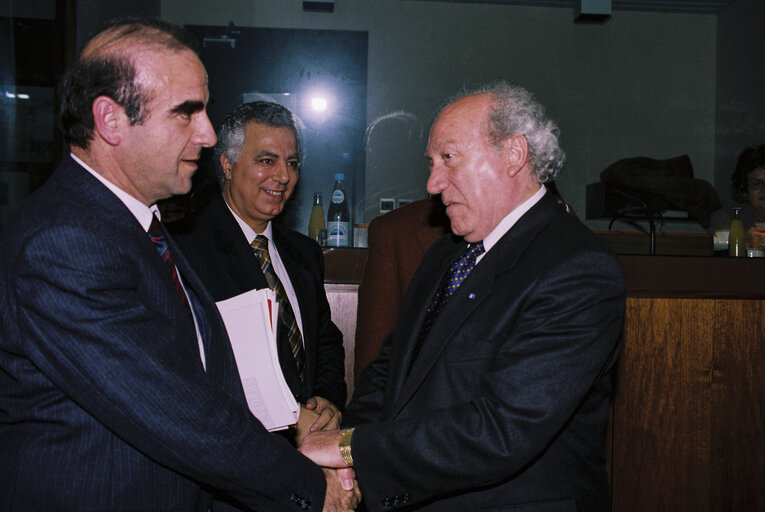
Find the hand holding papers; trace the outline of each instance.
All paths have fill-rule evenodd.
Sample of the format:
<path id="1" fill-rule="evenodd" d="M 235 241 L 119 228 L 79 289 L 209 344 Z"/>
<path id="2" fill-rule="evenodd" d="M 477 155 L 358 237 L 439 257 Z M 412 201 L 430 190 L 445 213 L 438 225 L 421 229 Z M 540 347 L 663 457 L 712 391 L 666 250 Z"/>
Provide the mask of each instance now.
<path id="1" fill-rule="evenodd" d="M 263 424 L 268 431 L 285 429 L 297 423 L 299 415 L 299 406 L 286 383 L 279 364 L 276 340 L 276 327 L 278 323 L 278 305 L 275 292 L 267 288 L 250 291 L 217 303 L 230 339 L 249 409 Z"/>

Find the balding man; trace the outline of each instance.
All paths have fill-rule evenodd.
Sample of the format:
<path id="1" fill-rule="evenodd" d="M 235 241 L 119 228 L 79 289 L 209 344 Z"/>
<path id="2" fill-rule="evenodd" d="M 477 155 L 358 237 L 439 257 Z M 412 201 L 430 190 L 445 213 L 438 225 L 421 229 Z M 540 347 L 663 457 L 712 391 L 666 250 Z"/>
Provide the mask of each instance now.
<path id="1" fill-rule="evenodd" d="M 215 144 L 216 137 L 205 111 L 208 100 L 206 71 L 182 31 L 161 21 L 116 22 L 91 40 L 62 81 L 61 125 L 72 151 L 44 186 L 31 197 L 15 223 L 4 231 L 0 246 L 0 511 L 208 511 L 216 497 L 257 511 L 348 510 L 355 500 L 354 491 L 344 491 L 334 473 L 323 471 L 294 450 L 285 439 L 268 433 L 248 410 L 232 351 L 214 303 L 159 221 L 156 201 L 189 191 L 201 149 Z"/>
<path id="2" fill-rule="evenodd" d="M 432 127 L 426 154 L 431 167 L 427 191 L 441 195 L 455 237 L 443 237 L 429 249 L 411 282 L 395 328 L 360 380 L 343 421 L 356 429 L 309 433 L 300 449 L 321 465 L 339 467 L 353 465 L 369 511 L 387 510 L 568 512 L 609 510 L 609 494 L 604 462 L 604 435 L 625 306 L 625 283 L 619 261 L 585 226 L 564 210 L 542 184 L 557 176 L 563 162 L 555 125 L 527 91 L 504 83 L 467 94 L 443 109 Z"/>

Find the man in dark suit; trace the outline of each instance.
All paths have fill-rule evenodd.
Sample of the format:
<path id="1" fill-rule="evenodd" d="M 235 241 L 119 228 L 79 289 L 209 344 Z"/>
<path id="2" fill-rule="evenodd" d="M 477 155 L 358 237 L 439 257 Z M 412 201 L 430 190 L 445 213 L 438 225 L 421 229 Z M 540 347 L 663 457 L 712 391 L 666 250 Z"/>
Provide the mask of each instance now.
<path id="1" fill-rule="evenodd" d="M 344 419 L 356 429 L 310 433 L 299 449 L 321 465 L 337 467 L 353 465 L 369 510 L 417 509 L 439 511 L 606 511 L 610 505 L 604 461 L 604 434 L 625 308 L 625 282 L 618 259 L 583 225 L 560 206 L 541 184 L 557 176 L 563 161 L 555 126 L 528 92 L 502 83 L 462 97 L 449 105 L 439 115 L 431 130 L 427 154 L 431 167 L 427 191 L 441 195 L 454 235 L 441 238 L 427 253 L 408 290 L 395 329 L 360 380 Z"/>
<path id="2" fill-rule="evenodd" d="M 351 508 L 353 495 L 341 489 L 338 477 L 315 466 L 280 437 L 269 434 L 249 412 L 228 338 L 216 307 L 186 259 L 161 226 L 155 204 L 160 198 L 188 192 L 201 149 L 217 141 L 205 111 L 208 98 L 206 71 L 181 30 L 154 19 L 114 23 L 89 42 L 62 82 L 61 124 L 72 151 L 42 188 L 30 198 L 15 223 L 4 231 L 0 243 L 0 510 L 6 511 L 177 511 L 208 510 L 216 493 L 259 511 Z"/>
<path id="3" fill-rule="evenodd" d="M 279 359 L 283 374 L 297 401 L 305 404 L 298 426 L 337 429 L 346 400 L 346 386 L 344 378 L 344 351 L 341 331 L 332 323 L 330 309 L 323 286 L 323 258 L 320 247 L 308 237 L 271 222 L 283 209 L 293 192 L 299 177 L 300 151 L 299 137 L 295 118 L 289 110 L 274 102 L 258 101 L 240 105 L 228 115 L 220 131 L 216 153 L 223 193 L 190 219 L 185 219 L 174 231 L 175 237 L 215 301 L 221 301 L 251 290 L 270 286 L 252 244 L 259 234 L 267 239 L 268 252 L 299 330 L 303 352 L 296 356 L 286 336 L 280 336 L 278 342 Z"/>

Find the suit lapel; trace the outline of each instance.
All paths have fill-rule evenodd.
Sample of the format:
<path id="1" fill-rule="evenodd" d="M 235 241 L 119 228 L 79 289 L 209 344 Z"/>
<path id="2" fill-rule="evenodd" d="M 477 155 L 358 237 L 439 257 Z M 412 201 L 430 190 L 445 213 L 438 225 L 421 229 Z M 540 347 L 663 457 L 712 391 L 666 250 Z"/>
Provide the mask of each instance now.
<path id="1" fill-rule="evenodd" d="M 194 309 L 205 353 L 206 374 L 209 379 L 221 386 L 232 396 L 246 403 L 239 374 L 227 334 L 214 301 L 178 245 L 174 241 L 168 234 L 168 241 L 173 252 L 176 265 L 180 273 L 190 299 L 196 307 Z"/>
<path id="2" fill-rule="evenodd" d="M 424 382 L 451 339 L 460 332 L 463 325 L 478 306 L 490 296 L 494 285 L 500 275 L 511 271 L 517 264 L 525 249 L 544 224 L 550 221 L 557 204 L 547 194 L 511 228 L 483 258 L 454 294 L 437 319 L 409 371 L 412 352 L 429 303 L 447 268 L 459 255 L 464 248 L 464 243 L 460 243 L 448 253 L 440 251 L 433 255 L 434 260 L 440 257 L 444 262 L 437 269 L 417 282 L 435 281 L 435 285 L 417 292 L 408 303 L 418 308 L 416 313 L 408 311 L 401 326 L 410 326 L 406 340 L 398 345 L 398 351 L 393 357 L 393 361 L 402 361 L 390 374 L 393 387 L 391 408 L 389 417 L 394 417 L 402 410 Z M 396 337 L 402 333 L 397 326 Z"/>
<path id="3" fill-rule="evenodd" d="M 208 296 L 206 291 L 189 264 L 178 245 L 174 242 L 171 236 L 167 233 L 167 239 L 176 266 L 183 282 L 184 287 L 195 315 L 205 354 L 206 373 L 211 377 L 219 374 L 222 368 L 218 364 L 220 360 L 216 357 L 215 344 L 211 342 L 214 336 L 212 330 L 213 318 L 210 309 L 205 307 L 206 301 L 213 302 Z"/>
<path id="4" fill-rule="evenodd" d="M 427 377 L 448 344 L 476 308 L 490 295 L 494 281 L 496 258 L 488 258 L 492 254 L 488 254 L 465 280 L 451 298 L 440 314 L 423 344 L 420 352 L 412 363 L 411 358 L 413 349 L 429 303 L 435 291 L 435 286 L 430 292 L 418 317 L 418 329 L 412 329 L 413 335 L 406 343 L 406 360 L 401 366 L 399 380 L 399 389 L 392 414 L 397 415 L 417 391 Z M 460 244 L 459 248 L 450 254 L 447 264 L 436 278 L 438 287 L 443 274 L 454 260 L 458 258 L 464 249 L 464 244 Z"/>
<path id="5" fill-rule="evenodd" d="M 215 250 L 221 254 L 226 260 L 225 269 L 237 289 L 235 295 L 254 289 L 259 289 L 267 287 L 267 282 L 254 255 L 237 222 L 229 210 L 221 195 L 210 204 L 215 236 Z"/>
<path id="6" fill-rule="evenodd" d="M 398 362 L 390 367 L 391 399 L 392 403 L 401 403 L 402 394 L 409 375 L 413 352 L 427 309 L 440 283 L 442 277 L 451 263 L 464 249 L 464 243 L 455 238 L 446 239 L 433 256 L 432 261 L 441 263 L 437 265 L 423 264 L 418 270 L 418 274 L 422 271 L 422 277 L 415 276 L 407 292 L 393 336 L 401 340 L 395 343 L 391 360 Z M 422 352 L 418 357 L 422 357 Z"/>
<path id="7" fill-rule="evenodd" d="M 95 215 L 102 222 L 119 228 L 126 238 L 119 243 L 142 252 L 138 255 L 153 275 L 144 275 L 146 280 L 151 282 L 153 291 L 156 295 L 157 312 L 175 320 L 173 327 L 177 335 L 162 341 L 168 343 L 176 343 L 191 361 L 196 360 L 201 365 L 194 327 L 180 301 L 166 267 L 149 237 L 129 210 L 109 189 L 71 159 L 66 159 L 62 164 L 64 187 L 71 188 L 72 196 L 83 195 L 83 216 Z M 204 326 L 202 334 L 208 368 L 214 368 L 212 375 L 218 376 L 216 382 L 225 383 L 227 388 L 236 391 L 244 399 L 235 365 L 231 373 L 233 357 L 228 343 L 211 343 L 226 340 L 225 331 L 212 301 L 201 282 L 191 268 L 182 251 L 168 233 L 167 238 L 176 265 L 187 288 L 196 296 L 205 316 L 200 327 Z M 228 360 L 217 345 L 225 345 L 230 356 Z M 97 212 L 91 215 L 90 210 Z"/>

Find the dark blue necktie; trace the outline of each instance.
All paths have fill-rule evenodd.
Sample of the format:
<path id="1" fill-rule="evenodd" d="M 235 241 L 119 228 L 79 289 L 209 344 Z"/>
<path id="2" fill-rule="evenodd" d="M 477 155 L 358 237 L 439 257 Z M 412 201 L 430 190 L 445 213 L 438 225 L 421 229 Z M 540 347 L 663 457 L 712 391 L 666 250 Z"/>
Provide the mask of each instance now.
<path id="1" fill-rule="evenodd" d="M 484 246 L 482 241 L 475 243 L 469 243 L 465 251 L 457 260 L 453 262 L 449 269 L 444 275 L 438 288 L 428 308 L 414 351 L 413 359 L 418 355 L 424 341 L 439 315 L 452 296 L 456 291 L 475 266 L 478 256 L 484 252 Z"/>

